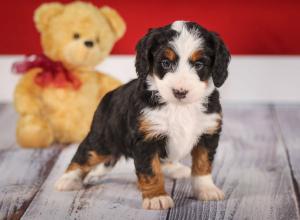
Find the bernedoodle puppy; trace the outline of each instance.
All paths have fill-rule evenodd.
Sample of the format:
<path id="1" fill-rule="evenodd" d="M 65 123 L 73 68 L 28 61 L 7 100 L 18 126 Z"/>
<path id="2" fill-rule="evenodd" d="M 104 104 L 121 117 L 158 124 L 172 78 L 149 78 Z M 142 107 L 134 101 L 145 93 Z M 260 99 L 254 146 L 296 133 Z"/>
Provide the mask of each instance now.
<path id="1" fill-rule="evenodd" d="M 136 47 L 136 59 L 135 64 L 138 78 L 108 93 L 103 99 L 95 112 L 90 131 L 79 147 L 69 166 L 61 178 L 57 181 L 55 186 L 57 190 L 76 190 L 112 169 L 122 155 L 128 158 L 133 158 L 138 180 L 138 185 L 143 197 L 143 209 L 167 209 L 174 206 L 172 198 L 166 192 L 164 186 L 164 175 L 173 178 L 186 178 L 191 176 L 192 182 L 192 187 L 196 197 L 201 200 L 220 200 L 224 198 L 223 192 L 214 184 L 211 174 L 213 160 L 219 140 L 222 122 L 222 115 L 218 89 L 223 84 L 227 77 L 230 54 L 223 42 L 217 34 L 209 31 L 194 22 L 177 21 L 169 25 L 163 27 L 152 29 L 139 41 Z M 192 156 L 192 164 L 190 168 L 178 162 L 189 154 Z"/>

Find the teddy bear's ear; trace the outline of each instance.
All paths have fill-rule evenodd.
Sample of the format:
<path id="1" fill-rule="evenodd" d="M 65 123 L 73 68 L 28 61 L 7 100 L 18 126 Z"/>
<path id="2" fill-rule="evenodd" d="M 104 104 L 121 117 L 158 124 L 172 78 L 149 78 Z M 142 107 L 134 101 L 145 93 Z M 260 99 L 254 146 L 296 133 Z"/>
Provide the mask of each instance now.
<path id="1" fill-rule="evenodd" d="M 34 21 L 39 32 L 42 32 L 48 24 L 51 18 L 55 16 L 63 11 L 63 5 L 59 3 L 45 3 L 47 4 L 43 4 L 35 10 L 34 17 Z"/>
<path id="2" fill-rule="evenodd" d="M 126 29 L 126 25 L 124 20 L 123 19 L 118 13 L 117 11 L 107 6 L 105 6 L 100 8 L 100 13 L 105 16 L 115 34 L 116 38 L 119 39 L 124 35 Z"/>

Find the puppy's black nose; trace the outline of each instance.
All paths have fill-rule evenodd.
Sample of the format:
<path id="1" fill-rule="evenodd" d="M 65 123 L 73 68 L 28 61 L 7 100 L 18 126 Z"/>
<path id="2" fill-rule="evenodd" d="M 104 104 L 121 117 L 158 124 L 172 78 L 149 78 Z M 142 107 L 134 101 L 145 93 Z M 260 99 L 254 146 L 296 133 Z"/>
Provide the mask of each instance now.
<path id="1" fill-rule="evenodd" d="M 178 99 L 184 99 L 186 96 L 188 92 L 188 90 L 178 89 L 180 90 L 174 89 L 172 89 L 174 96 Z"/>
<path id="2" fill-rule="evenodd" d="M 84 43 L 86 47 L 90 48 L 94 46 L 94 42 L 92 41 L 85 41 Z"/>

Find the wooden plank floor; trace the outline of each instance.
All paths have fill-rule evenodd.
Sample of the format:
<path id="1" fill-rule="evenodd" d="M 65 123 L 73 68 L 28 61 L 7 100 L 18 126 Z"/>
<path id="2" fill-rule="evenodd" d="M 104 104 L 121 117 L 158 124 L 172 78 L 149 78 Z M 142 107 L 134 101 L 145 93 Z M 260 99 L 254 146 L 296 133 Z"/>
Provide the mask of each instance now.
<path id="1" fill-rule="evenodd" d="M 193 199 L 189 180 L 166 181 L 166 188 L 175 200 L 175 208 L 165 211 L 146 211 L 141 208 L 141 198 L 135 183 L 136 179 L 132 161 L 120 161 L 112 172 L 99 181 L 96 185 L 74 192 L 56 192 L 53 188 L 54 182 L 62 173 L 76 150 L 76 145 L 66 146 L 54 146 L 45 150 L 25 150 L 18 147 L 15 140 L 15 125 L 17 117 L 11 104 L 0 104 L 0 219 L 59 219 L 138 219 L 163 219 L 255 219 L 272 220 L 279 219 L 288 220 L 299 219 L 299 211 L 300 195 L 299 191 L 300 181 L 300 105 L 224 105 L 224 127 L 214 166 L 213 175 L 217 185 L 225 192 L 226 197 L 224 201 L 214 202 L 203 202 Z M 190 165 L 190 159 L 188 158 L 184 162 Z"/>

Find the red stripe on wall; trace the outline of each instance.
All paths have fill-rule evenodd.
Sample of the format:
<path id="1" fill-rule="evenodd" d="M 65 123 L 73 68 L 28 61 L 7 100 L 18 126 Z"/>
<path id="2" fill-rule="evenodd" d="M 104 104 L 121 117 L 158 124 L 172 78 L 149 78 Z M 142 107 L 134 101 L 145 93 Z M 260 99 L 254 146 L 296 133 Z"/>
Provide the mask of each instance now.
<path id="1" fill-rule="evenodd" d="M 132 54 L 136 43 L 146 32 L 151 27 L 157 27 L 170 23 L 175 20 L 189 20 L 198 22 L 207 28 L 219 32 L 233 54 L 300 54 L 300 30 L 299 26 L 300 18 L 300 1 L 232 1 L 186 1 L 182 0 L 164 1 L 156 0 L 150 1 L 110 0 L 92 1 L 98 6 L 106 4 L 118 10 L 120 14 L 124 17 L 128 27 L 126 34 L 116 45 L 113 51 L 114 54 Z M 32 1 L 18 0 L 11 0 L 1 3 L 0 14 L 1 25 L 0 44 L 0 54 L 24 54 L 37 53 L 41 52 L 39 37 L 32 20 L 34 10 L 44 1 L 38 0 Z"/>

